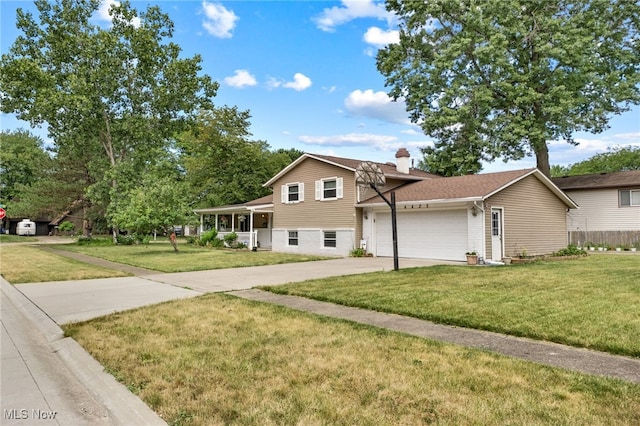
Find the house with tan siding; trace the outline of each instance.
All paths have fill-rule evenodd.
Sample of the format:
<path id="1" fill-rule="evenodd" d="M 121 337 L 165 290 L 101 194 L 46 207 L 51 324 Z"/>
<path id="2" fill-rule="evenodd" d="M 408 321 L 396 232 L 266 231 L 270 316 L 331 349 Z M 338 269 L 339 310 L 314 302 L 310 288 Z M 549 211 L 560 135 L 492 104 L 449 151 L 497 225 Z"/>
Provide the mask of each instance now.
<path id="1" fill-rule="evenodd" d="M 587 243 L 630 246 L 640 241 L 640 170 L 630 171 L 572 176 L 554 178 L 553 182 L 579 205 L 580 209 L 570 211 L 567 217 L 567 225 L 571 242 L 580 245 Z"/>
<path id="2" fill-rule="evenodd" d="M 500 261 L 504 258 L 523 254 L 532 255 L 548 254 L 568 245 L 566 218 L 567 210 L 577 208 L 576 204 L 537 169 L 519 170 L 426 180 L 406 185 L 395 189 L 399 257 L 426 258 L 463 261 L 467 252 L 475 252 L 486 260 Z M 357 204 L 362 208 L 363 222 L 363 237 L 367 242 L 368 250 L 378 256 L 392 256 L 391 220 L 388 205 L 377 196 Z"/>
<path id="3" fill-rule="evenodd" d="M 265 185 L 273 188 L 273 213 L 272 246 L 273 251 L 345 256 L 359 246 L 362 238 L 362 213 L 356 202 L 374 195 L 371 189 L 366 190 L 356 184 L 355 176 L 356 168 L 363 161 L 338 157 L 313 154 L 304 154 L 270 180 Z M 410 167 L 407 150 L 400 150 L 396 156 L 400 167 L 393 163 L 377 164 L 384 174 L 389 188 L 399 187 L 408 183 L 429 179 L 443 179 L 439 177 Z"/>
<path id="4" fill-rule="evenodd" d="M 578 206 L 537 169 L 530 169 L 445 178 L 412 168 L 407 150 L 401 148 L 396 154 L 396 163 L 374 163 L 384 175 L 385 185 L 379 189 L 388 200 L 394 191 L 396 202 L 399 257 L 465 261 L 466 253 L 473 251 L 486 260 L 501 260 L 506 256 L 546 254 L 568 246 L 567 211 Z M 243 230 L 255 232 L 253 226 L 260 222 L 265 235 L 261 236 L 274 251 L 324 255 L 347 256 L 355 248 L 361 247 L 374 256 L 393 256 L 390 206 L 372 189 L 356 183 L 356 170 L 363 161 L 338 157 L 313 154 L 304 154 L 264 184 L 273 189 L 271 204 L 255 200 L 245 205 L 216 207 L 197 211 L 214 215 L 213 226 L 219 226 L 219 215 L 232 213 L 225 222 L 232 227 L 239 226 L 238 215 L 251 218 Z M 248 241 L 260 241 L 257 234 Z"/>

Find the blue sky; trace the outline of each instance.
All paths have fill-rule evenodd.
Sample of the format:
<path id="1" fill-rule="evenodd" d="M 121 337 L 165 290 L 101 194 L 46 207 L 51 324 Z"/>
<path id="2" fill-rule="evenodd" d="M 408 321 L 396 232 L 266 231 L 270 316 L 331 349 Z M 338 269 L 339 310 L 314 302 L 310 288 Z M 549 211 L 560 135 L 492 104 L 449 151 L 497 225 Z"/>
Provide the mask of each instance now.
<path id="1" fill-rule="evenodd" d="M 294 148 L 307 152 L 386 162 L 395 160 L 394 155 L 398 148 L 406 147 L 417 162 L 420 157 L 419 147 L 432 144 L 432 140 L 410 123 L 402 103 L 392 102 L 387 96 L 383 78 L 376 69 L 375 56 L 377 49 L 397 38 L 395 19 L 385 9 L 383 4 L 372 0 L 326 1 L 131 1 L 134 7 L 142 11 L 149 4 L 156 4 L 169 14 L 175 25 L 174 41 L 182 47 L 184 56 L 202 55 L 203 71 L 221 84 L 214 102 L 218 105 L 235 105 L 251 112 L 251 130 L 253 138 L 267 141 L 272 148 Z M 636 107 L 623 115 L 612 118 L 609 131 L 596 135 L 579 133 L 574 136 L 580 145 L 575 147 L 560 141 L 550 141 L 550 164 L 569 165 L 616 146 L 640 145 L 640 108 Z M 36 12 L 32 2 L 2 0 L 0 4 L 1 19 L 0 40 L 2 54 L 7 51 L 19 33 L 15 28 L 15 10 L 19 7 Z M 485 164 L 483 171 L 488 172 L 536 166 L 534 157 L 517 162 Z M 12 115 L 2 114 L 0 124 L 3 130 L 28 128 L 28 124 L 19 122 Z M 95 15 L 95 23 L 109 25 L 105 2 L 102 12 Z M 46 130 L 31 130 L 46 139 Z"/>

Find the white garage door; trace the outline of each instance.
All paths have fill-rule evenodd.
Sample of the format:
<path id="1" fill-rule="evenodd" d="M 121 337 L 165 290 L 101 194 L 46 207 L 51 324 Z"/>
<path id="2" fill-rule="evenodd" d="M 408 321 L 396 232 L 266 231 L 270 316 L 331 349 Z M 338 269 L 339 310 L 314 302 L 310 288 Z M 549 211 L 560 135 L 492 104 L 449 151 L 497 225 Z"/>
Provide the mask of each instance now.
<path id="1" fill-rule="evenodd" d="M 439 259 L 448 260 L 464 260 L 467 247 L 468 236 L 467 229 L 467 210 L 450 210 L 448 211 L 412 212 L 399 211 L 397 217 L 398 241 L 398 257 Z M 393 256 L 391 217 L 391 213 L 376 213 L 376 256 Z"/>

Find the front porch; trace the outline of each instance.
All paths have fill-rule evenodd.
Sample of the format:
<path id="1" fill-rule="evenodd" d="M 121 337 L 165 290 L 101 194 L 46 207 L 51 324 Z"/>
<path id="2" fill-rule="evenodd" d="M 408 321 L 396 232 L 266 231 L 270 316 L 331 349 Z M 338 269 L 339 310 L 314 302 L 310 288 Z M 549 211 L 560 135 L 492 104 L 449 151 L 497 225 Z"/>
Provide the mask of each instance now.
<path id="1" fill-rule="evenodd" d="M 271 249 L 271 234 L 270 229 L 257 229 L 251 232 L 231 231 L 218 231 L 218 237 L 222 239 L 227 235 L 234 232 L 237 236 L 237 241 L 243 243 L 249 248 L 254 248 Z M 203 231 L 206 232 L 207 228 Z"/>
<path id="2" fill-rule="evenodd" d="M 200 217 L 199 235 L 211 229 L 217 229 L 219 238 L 234 232 L 238 237 L 238 241 L 243 243 L 250 248 L 271 248 L 272 244 L 271 232 L 273 213 L 272 195 L 243 204 L 214 207 L 194 210 Z"/>

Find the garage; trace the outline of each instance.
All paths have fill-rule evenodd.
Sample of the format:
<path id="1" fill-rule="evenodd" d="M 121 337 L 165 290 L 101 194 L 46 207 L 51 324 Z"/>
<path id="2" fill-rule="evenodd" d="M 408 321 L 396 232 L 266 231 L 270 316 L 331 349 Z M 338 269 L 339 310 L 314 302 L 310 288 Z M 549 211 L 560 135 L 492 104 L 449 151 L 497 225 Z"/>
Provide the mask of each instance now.
<path id="1" fill-rule="evenodd" d="M 460 210 L 419 211 L 406 212 L 399 210 L 397 216 L 398 242 L 398 257 L 415 258 L 422 258 L 464 261 L 468 240 L 467 223 L 467 212 L 464 208 Z M 375 233 L 376 243 L 376 256 L 393 257 L 391 213 L 376 213 Z"/>

